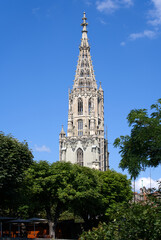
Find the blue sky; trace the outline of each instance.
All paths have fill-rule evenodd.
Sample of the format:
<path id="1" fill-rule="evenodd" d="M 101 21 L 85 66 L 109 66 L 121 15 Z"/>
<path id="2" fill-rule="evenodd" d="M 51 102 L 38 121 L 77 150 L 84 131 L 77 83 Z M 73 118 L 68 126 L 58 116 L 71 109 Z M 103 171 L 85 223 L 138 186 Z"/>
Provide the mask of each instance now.
<path id="1" fill-rule="evenodd" d="M 59 134 L 62 123 L 67 131 L 68 103 L 68 89 L 72 87 L 78 58 L 81 35 L 81 25 L 84 10 L 88 19 L 88 36 L 91 47 L 91 53 L 97 82 L 101 81 L 105 98 L 105 124 L 108 128 L 108 132 L 110 159 L 110 167 L 120 172 L 118 166 L 120 159 L 117 149 L 113 148 L 114 138 L 130 133 L 126 118 L 131 109 L 140 108 L 148 108 L 161 97 L 161 0 L 64 0 L 0 0 L 0 83 L 1 88 L 0 95 L 0 130 L 6 134 L 10 133 L 20 141 L 27 140 L 36 160 L 47 160 L 51 162 L 59 160 Z M 150 169 L 145 172 L 141 173 L 138 180 L 138 188 L 144 176 L 144 185 L 149 184 Z M 151 175 L 152 181 L 161 178 L 161 166 L 156 169 L 151 169 Z"/>

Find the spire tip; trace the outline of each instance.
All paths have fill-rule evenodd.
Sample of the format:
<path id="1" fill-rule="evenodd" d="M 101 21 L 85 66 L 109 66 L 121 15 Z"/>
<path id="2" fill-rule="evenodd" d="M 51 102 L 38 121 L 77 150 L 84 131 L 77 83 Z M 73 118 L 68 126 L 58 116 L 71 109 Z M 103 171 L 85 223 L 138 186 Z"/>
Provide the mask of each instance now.
<path id="1" fill-rule="evenodd" d="M 83 23 L 80 25 L 83 26 L 83 31 L 81 32 L 87 32 L 86 26 L 89 24 L 86 22 L 87 18 L 86 17 L 86 13 L 84 11 L 83 15 L 83 19 L 82 17 Z"/>

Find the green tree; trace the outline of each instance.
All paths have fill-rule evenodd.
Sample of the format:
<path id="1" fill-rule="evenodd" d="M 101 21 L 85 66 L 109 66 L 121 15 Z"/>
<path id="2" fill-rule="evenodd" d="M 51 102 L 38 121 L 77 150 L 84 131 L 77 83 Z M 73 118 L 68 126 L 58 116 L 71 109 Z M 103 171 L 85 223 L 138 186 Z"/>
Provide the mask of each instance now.
<path id="1" fill-rule="evenodd" d="M 31 206 L 29 207 L 30 215 L 37 214 L 45 212 L 45 216 L 48 220 L 50 229 L 50 235 L 55 236 L 55 229 L 59 218 L 62 213 L 67 210 L 82 218 L 83 217 L 85 229 L 89 229 L 93 225 L 98 224 L 98 220 L 106 213 L 110 214 L 108 208 L 114 209 L 116 204 L 127 202 L 129 201 L 131 195 L 130 183 L 126 178 L 126 177 L 113 171 L 108 171 L 105 173 L 100 173 L 99 171 L 66 162 L 58 162 L 50 164 L 45 161 L 38 162 L 34 162 L 31 167 L 26 171 L 25 190 L 27 202 L 30 202 Z"/>
<path id="2" fill-rule="evenodd" d="M 62 201 L 71 200 L 68 201 L 71 211 L 73 211 L 75 215 L 77 215 L 83 218 L 84 222 L 85 229 L 88 229 L 95 225 L 97 226 L 99 221 L 103 219 L 109 220 L 115 212 L 116 206 L 121 205 L 121 206 L 127 204 L 132 198 L 131 183 L 125 175 L 110 170 L 105 172 L 102 172 L 85 167 L 80 166 L 75 164 L 71 170 L 71 182 L 63 189 L 61 189 L 60 194 Z"/>
<path id="3" fill-rule="evenodd" d="M 62 196 L 62 200 L 66 197 L 70 199 L 70 208 L 74 213 L 76 215 L 80 216 L 84 221 L 84 225 L 85 229 L 89 229 L 90 228 L 92 224 L 97 224 L 98 219 L 97 221 L 98 216 L 102 213 L 102 197 L 101 190 L 102 182 L 101 178 L 100 178 L 97 170 L 94 170 L 87 167 L 82 167 L 78 165 L 74 164 L 73 166 L 72 173 L 72 179 L 71 184 L 66 187 L 62 193 L 61 198 Z"/>
<path id="4" fill-rule="evenodd" d="M 30 210 L 30 214 L 38 213 L 45 211 L 45 217 L 49 220 L 50 235 L 55 236 L 55 230 L 59 216 L 66 210 L 69 210 L 80 216 L 88 223 L 89 217 L 90 219 L 98 214 L 99 203 L 101 200 L 101 195 L 99 194 L 100 186 L 98 175 L 96 175 L 94 171 L 88 168 L 72 164 L 68 162 L 58 162 L 50 164 L 45 161 L 38 162 L 34 162 L 32 166 L 28 170 L 26 173 L 26 199 L 31 203 Z"/>
<path id="5" fill-rule="evenodd" d="M 126 175 L 124 175 L 120 173 L 118 173 L 113 170 L 109 170 L 105 172 L 101 172 L 97 173 L 100 175 L 102 181 L 102 185 L 101 192 L 103 205 L 102 212 L 105 214 L 101 214 L 102 218 L 101 220 L 105 220 L 108 221 L 114 218 L 118 207 L 124 206 L 127 205 L 132 198 L 131 181 L 127 179 Z"/>
<path id="6" fill-rule="evenodd" d="M 6 214 L 6 210 L 7 211 L 11 214 L 15 214 L 15 210 L 18 206 L 20 202 L 21 198 L 20 190 L 22 186 L 24 175 L 25 170 L 30 166 L 33 161 L 33 156 L 30 150 L 29 150 L 27 142 L 20 142 L 16 139 L 14 138 L 10 135 L 4 135 L 4 133 L 0 132 L 0 208 L 1 214 Z"/>
<path id="7" fill-rule="evenodd" d="M 131 128 L 131 132 L 130 136 L 128 135 L 124 136 L 120 136 L 120 138 L 115 139 L 114 146 L 120 148 L 121 160 L 119 165 L 123 170 L 127 168 L 130 175 L 135 178 L 139 175 L 140 171 L 146 169 L 146 167 L 157 167 L 161 162 L 161 99 L 159 99 L 156 104 L 151 105 L 151 113 L 152 114 L 148 115 L 148 110 L 144 109 L 132 110 L 129 114 L 127 118 L 129 125 Z"/>
<path id="8" fill-rule="evenodd" d="M 57 223 L 57 221 L 60 215 L 67 207 L 67 200 L 62 201 L 61 196 L 63 190 L 69 185 L 70 181 L 70 172 L 72 168 L 72 163 L 64 163 L 58 162 L 51 164 L 45 161 L 38 162 L 34 162 L 31 167 L 27 170 L 26 175 L 26 198 L 30 204 L 30 214 L 34 213 L 35 215 L 45 211 L 45 216 L 48 220 L 49 224 L 49 234 L 55 237 L 55 230 Z"/>
<path id="9" fill-rule="evenodd" d="M 82 240 L 138 240 L 159 240 L 161 235 L 161 207 L 160 200 L 154 199 L 142 204 L 129 204 L 128 208 L 121 207 L 117 208 L 114 220 L 107 224 L 105 223 L 99 225 L 98 228 L 93 228 L 93 231 L 84 232 L 79 239 Z"/>

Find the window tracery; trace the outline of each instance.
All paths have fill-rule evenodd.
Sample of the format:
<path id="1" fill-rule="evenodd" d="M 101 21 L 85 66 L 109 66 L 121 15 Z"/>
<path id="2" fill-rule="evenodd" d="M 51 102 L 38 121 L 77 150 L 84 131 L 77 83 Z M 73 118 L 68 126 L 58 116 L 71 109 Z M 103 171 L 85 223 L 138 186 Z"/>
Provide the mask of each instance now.
<path id="1" fill-rule="evenodd" d="M 80 119 L 78 121 L 78 136 L 82 136 L 83 134 L 83 121 L 84 120 Z"/>
<path id="2" fill-rule="evenodd" d="M 83 101 L 80 97 L 78 100 L 78 115 L 83 115 Z"/>
<path id="3" fill-rule="evenodd" d="M 89 116 L 91 113 L 91 108 L 92 104 L 91 101 L 91 97 L 88 102 L 88 110 Z"/>
<path id="4" fill-rule="evenodd" d="M 80 147 L 77 151 L 77 164 L 81 166 L 83 166 L 83 151 Z"/>

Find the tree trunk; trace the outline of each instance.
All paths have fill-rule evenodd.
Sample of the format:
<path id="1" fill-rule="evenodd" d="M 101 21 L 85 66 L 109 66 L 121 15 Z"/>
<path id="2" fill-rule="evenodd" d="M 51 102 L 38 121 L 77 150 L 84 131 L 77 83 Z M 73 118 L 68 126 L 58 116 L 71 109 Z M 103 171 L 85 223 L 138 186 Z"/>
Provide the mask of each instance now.
<path id="1" fill-rule="evenodd" d="M 48 221 L 49 227 L 49 234 L 51 238 L 55 238 L 54 224 L 52 220 L 51 212 L 51 208 L 49 207 L 47 208 L 46 209 L 46 213 Z"/>
<path id="2" fill-rule="evenodd" d="M 49 233 L 50 237 L 55 239 L 55 235 L 54 224 L 51 220 L 48 220 L 49 228 Z"/>
<path id="3" fill-rule="evenodd" d="M 83 217 L 84 223 L 84 230 L 87 231 L 89 230 L 89 224 L 88 213 L 86 213 L 81 217 Z"/>
<path id="4" fill-rule="evenodd" d="M 60 210 L 58 206 L 57 206 L 55 210 L 54 221 L 52 221 L 52 219 L 51 208 L 46 208 L 46 212 L 49 226 L 49 233 L 50 237 L 55 239 L 56 235 L 56 228 L 58 219 L 60 215 Z"/>

